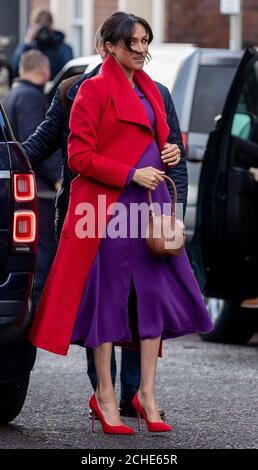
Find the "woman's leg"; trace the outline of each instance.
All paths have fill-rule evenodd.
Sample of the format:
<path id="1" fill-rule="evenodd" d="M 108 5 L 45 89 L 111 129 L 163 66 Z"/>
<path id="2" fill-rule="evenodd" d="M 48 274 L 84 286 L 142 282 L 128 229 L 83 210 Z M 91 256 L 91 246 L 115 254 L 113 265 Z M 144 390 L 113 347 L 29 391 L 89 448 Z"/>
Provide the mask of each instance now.
<path id="1" fill-rule="evenodd" d="M 142 340 L 141 343 L 141 380 L 138 394 L 139 400 L 145 411 L 149 420 L 155 422 L 161 421 L 160 415 L 158 409 L 155 393 L 156 371 L 157 361 L 161 337 L 156 337 L 158 338 Z"/>
<path id="2" fill-rule="evenodd" d="M 94 391 L 96 391 L 97 385 L 97 377 L 94 360 L 93 349 L 89 347 L 86 347 L 87 367 L 87 373 Z M 117 368 L 116 365 L 115 349 L 113 346 L 112 350 L 111 363 L 111 373 L 113 386 L 115 386 Z"/>
<path id="3" fill-rule="evenodd" d="M 113 385 L 111 375 L 111 365 L 112 343 L 103 343 L 98 347 L 93 350 L 95 366 L 97 375 L 97 382 L 96 395 L 97 401 L 105 419 L 107 423 L 114 426 L 123 424 L 116 403 L 115 391 Z"/>

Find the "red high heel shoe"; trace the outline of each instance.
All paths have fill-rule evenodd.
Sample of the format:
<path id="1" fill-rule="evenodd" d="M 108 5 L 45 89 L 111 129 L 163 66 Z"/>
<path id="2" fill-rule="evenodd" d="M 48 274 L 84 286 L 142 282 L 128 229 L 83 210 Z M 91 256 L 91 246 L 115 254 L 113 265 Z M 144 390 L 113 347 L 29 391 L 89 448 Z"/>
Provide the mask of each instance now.
<path id="1" fill-rule="evenodd" d="M 135 409 L 137 413 L 138 423 L 138 427 L 140 431 L 141 429 L 141 424 L 140 420 L 141 416 L 143 417 L 146 423 L 148 431 L 151 432 L 167 432 L 172 430 L 174 428 L 168 424 L 163 421 L 161 422 L 152 422 L 147 419 L 147 415 L 139 401 L 138 394 L 139 393 L 135 393 L 132 403 L 132 404 Z"/>
<path id="2" fill-rule="evenodd" d="M 114 426 L 109 424 L 106 422 L 97 402 L 95 394 L 93 394 L 89 401 L 89 407 L 91 408 L 92 412 L 92 432 L 96 431 L 95 430 L 95 415 L 97 415 L 101 423 L 103 431 L 106 433 L 111 434 L 124 434 L 131 435 L 136 434 L 134 430 L 128 426 L 124 425 L 118 425 Z"/>

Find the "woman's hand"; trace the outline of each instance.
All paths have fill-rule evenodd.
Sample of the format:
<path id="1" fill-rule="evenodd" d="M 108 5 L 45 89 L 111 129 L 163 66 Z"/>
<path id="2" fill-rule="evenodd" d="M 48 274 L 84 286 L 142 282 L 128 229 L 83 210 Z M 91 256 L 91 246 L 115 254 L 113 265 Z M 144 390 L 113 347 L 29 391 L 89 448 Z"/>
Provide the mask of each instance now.
<path id="1" fill-rule="evenodd" d="M 38 25 L 33 23 L 33 24 L 30 25 L 26 33 L 25 40 L 24 38 L 24 43 L 28 45 L 31 45 L 33 41 L 36 37 L 39 27 Z"/>
<path id="2" fill-rule="evenodd" d="M 251 167 L 250 169 L 249 167 L 249 171 L 252 175 L 255 181 L 258 182 L 258 168 Z"/>
<path id="3" fill-rule="evenodd" d="M 132 179 L 135 183 L 139 184 L 139 185 L 151 190 L 154 191 L 160 182 L 164 181 L 164 180 L 161 175 L 165 175 L 165 171 L 161 171 L 151 166 L 149 167 L 142 168 L 140 169 L 136 169 L 136 170 Z"/>
<path id="4" fill-rule="evenodd" d="M 61 187 L 61 180 L 57 180 L 54 184 L 55 189 L 56 193 Z"/>
<path id="5" fill-rule="evenodd" d="M 162 161 L 170 166 L 174 166 L 178 164 L 181 158 L 181 153 L 180 149 L 177 144 L 174 144 L 166 143 L 164 147 L 164 149 L 161 154 L 161 157 Z"/>

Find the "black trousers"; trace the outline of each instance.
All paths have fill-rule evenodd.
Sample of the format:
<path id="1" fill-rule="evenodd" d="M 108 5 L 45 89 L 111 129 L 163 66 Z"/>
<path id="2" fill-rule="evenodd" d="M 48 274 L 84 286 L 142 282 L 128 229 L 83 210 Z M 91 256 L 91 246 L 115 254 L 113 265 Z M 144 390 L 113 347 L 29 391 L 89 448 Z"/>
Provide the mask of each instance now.
<path id="1" fill-rule="evenodd" d="M 37 306 L 54 258 L 57 250 L 58 242 L 56 238 L 54 226 L 55 208 L 54 200 L 48 199 L 38 198 L 39 225 L 38 240 L 38 253 L 36 263 L 36 272 L 34 290 L 34 300 L 35 306 Z"/>

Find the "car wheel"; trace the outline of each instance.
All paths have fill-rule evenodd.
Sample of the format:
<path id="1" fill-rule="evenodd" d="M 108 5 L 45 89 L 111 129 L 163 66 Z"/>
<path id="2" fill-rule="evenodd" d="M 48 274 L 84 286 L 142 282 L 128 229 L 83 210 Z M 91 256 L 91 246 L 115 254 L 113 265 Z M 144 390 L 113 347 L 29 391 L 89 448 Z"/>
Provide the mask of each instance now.
<path id="1" fill-rule="evenodd" d="M 21 410 L 23 406 L 27 393 L 29 382 L 29 376 L 28 376 L 18 382 L 5 384 L 0 384 L 0 426 L 6 425 L 17 417 Z"/>
<path id="2" fill-rule="evenodd" d="M 207 308 L 210 314 L 215 327 L 214 330 L 209 333 L 200 335 L 203 340 L 207 341 L 231 344 L 246 344 L 256 332 L 258 328 L 258 308 L 245 308 L 235 302 L 225 301 L 220 299 L 206 298 L 205 300 Z"/>

